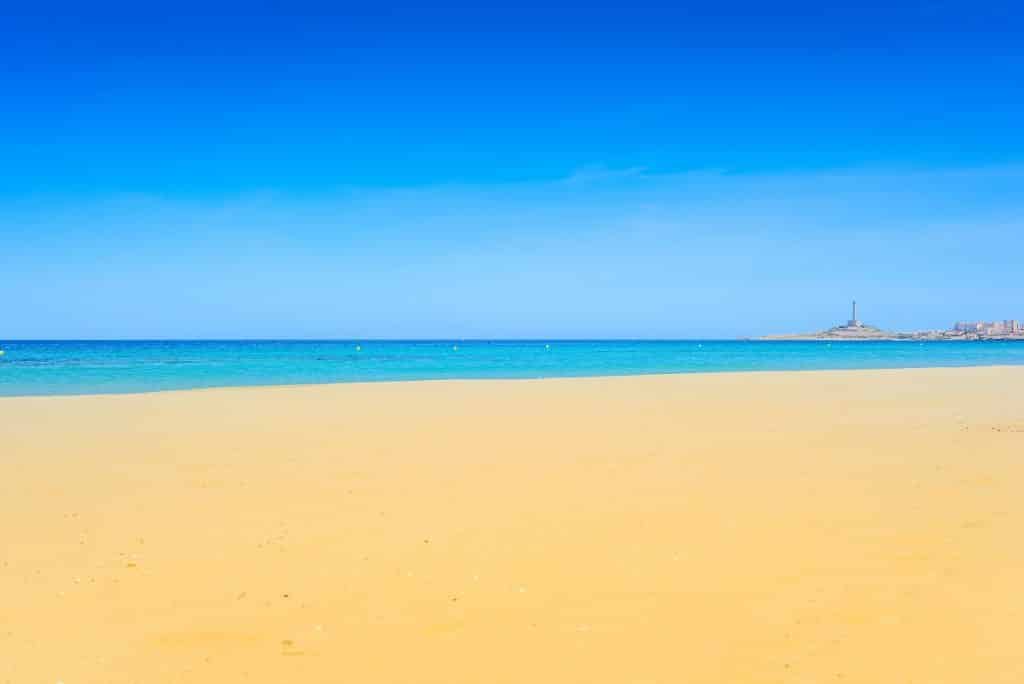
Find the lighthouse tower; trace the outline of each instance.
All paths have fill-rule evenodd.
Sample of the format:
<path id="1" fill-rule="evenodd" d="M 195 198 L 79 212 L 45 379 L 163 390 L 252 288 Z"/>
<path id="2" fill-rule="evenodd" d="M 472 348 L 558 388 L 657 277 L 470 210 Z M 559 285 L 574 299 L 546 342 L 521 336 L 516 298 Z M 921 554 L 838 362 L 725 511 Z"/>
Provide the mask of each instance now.
<path id="1" fill-rule="evenodd" d="M 855 299 L 852 304 L 852 318 L 848 321 L 847 326 L 853 328 L 858 328 L 862 327 L 862 323 L 857 317 L 857 304 Z"/>

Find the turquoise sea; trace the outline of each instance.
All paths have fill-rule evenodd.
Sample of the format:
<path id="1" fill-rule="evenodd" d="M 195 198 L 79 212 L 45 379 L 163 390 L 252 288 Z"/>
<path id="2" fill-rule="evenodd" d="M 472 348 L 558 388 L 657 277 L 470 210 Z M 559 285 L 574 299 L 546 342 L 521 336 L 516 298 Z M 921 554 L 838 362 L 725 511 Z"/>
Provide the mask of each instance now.
<path id="1" fill-rule="evenodd" d="M 1003 341 L 957 342 L 679 341 L 470 341 L 22 341 L 0 342 L 0 396 L 128 393 L 209 387 L 476 378 L 528 378 L 708 372 L 1024 365 L 1024 343 Z"/>

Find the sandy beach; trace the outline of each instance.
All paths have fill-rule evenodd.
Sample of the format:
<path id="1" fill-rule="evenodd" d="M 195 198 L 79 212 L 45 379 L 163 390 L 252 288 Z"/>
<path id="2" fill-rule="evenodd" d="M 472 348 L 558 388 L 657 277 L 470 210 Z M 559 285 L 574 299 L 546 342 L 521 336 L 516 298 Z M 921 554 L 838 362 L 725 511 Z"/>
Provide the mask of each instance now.
<path id="1" fill-rule="evenodd" d="M 0 399 L 0 683 L 119 682 L 587 683 L 822 682 L 1016 683 L 1024 681 L 1024 546 L 1024 367 L 890 371 L 796 372 L 511 381 L 457 381 L 206 390 L 136 395 Z"/>

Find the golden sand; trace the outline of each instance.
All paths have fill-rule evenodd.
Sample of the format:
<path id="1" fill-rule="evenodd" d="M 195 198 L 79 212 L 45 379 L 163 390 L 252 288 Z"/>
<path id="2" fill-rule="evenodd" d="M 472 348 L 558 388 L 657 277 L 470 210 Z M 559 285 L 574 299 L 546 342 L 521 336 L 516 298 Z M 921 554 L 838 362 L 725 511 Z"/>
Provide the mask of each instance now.
<path id="1" fill-rule="evenodd" d="M 1024 682 L 1024 368 L 742 374 L 520 381 L 470 381 L 215 390 L 126 396 L 3 399 L 0 409 L 0 682 L 249 682 L 454 683 L 953 682 L 987 684 Z"/>

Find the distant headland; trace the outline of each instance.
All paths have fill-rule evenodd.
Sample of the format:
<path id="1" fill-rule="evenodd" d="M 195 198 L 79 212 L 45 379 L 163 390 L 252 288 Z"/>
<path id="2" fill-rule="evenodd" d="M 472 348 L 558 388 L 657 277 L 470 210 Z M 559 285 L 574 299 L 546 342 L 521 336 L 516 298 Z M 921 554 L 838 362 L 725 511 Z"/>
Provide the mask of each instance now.
<path id="1" fill-rule="evenodd" d="M 839 340 L 862 341 L 876 340 L 880 341 L 915 340 L 925 341 L 960 340 L 966 341 L 977 340 L 1013 340 L 1024 341 L 1024 323 L 1014 319 L 992 322 L 956 322 L 949 330 L 934 330 L 905 332 L 884 330 L 864 323 L 858 318 L 856 300 L 852 307 L 852 316 L 845 324 L 836 326 L 824 331 L 794 334 L 771 335 L 760 338 L 766 340 Z"/>

